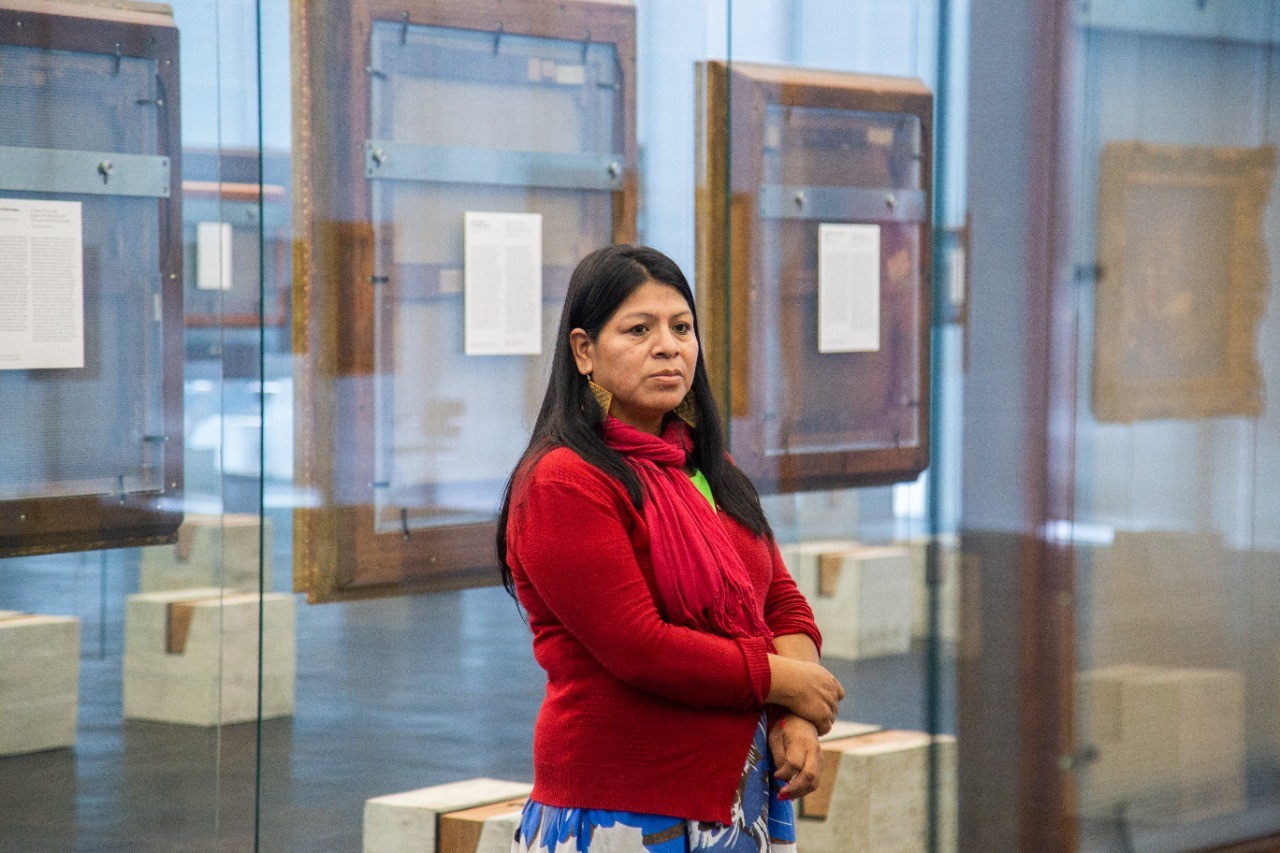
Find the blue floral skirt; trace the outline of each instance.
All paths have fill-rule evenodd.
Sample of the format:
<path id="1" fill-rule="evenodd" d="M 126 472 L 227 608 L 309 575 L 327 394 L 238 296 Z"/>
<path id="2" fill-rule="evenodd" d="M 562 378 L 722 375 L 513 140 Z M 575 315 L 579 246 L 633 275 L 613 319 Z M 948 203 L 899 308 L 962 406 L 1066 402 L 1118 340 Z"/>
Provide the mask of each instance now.
<path id="1" fill-rule="evenodd" d="M 513 844 L 512 853 L 689 853 L 795 853 L 794 803 L 777 799 L 781 785 L 773 777 L 775 767 L 768 750 L 766 720 L 761 716 L 732 808 L 733 824 L 711 823 L 629 812 L 547 806 L 530 799 L 526 805 Z"/>

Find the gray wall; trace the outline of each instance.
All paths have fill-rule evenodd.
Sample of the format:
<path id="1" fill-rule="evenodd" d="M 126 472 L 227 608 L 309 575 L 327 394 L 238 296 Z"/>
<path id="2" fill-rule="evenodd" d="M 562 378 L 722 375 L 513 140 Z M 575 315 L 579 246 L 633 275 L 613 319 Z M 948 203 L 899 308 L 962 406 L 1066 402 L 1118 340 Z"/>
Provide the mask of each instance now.
<path id="1" fill-rule="evenodd" d="M 973 0 L 970 22 L 968 109 L 967 203 L 971 212 L 969 366 L 964 378 L 961 537 L 965 559 L 961 609 L 974 642 L 963 645 L 959 666 L 960 844 L 961 850 L 1018 850 L 1018 809 L 1019 535 L 1028 524 L 1024 493 L 1028 343 L 1023 333 L 1027 323 L 1028 224 L 1030 174 L 1031 24 L 1025 5 L 998 0 Z"/>

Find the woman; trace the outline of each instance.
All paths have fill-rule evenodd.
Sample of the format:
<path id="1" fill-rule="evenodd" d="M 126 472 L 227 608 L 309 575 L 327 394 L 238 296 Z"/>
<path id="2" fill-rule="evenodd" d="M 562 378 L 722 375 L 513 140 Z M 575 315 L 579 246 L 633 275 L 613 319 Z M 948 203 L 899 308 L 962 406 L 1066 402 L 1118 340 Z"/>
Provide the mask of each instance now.
<path id="1" fill-rule="evenodd" d="M 616 244 L 596 251 L 581 261 L 572 276 L 557 337 L 549 385 L 530 443 L 509 483 L 499 520 L 498 547 L 504 583 L 528 613 L 536 658 L 549 677 L 534 737 L 535 783 L 513 850 L 573 853 L 594 844 L 607 851 L 779 851 L 794 847 L 793 798 L 814 790 L 820 765 L 819 735 L 831 727 L 844 689 L 817 661 L 820 639 L 811 611 L 783 565 L 755 490 L 725 456 L 719 419 L 701 357 L 691 289 L 675 262 L 652 248 Z"/>

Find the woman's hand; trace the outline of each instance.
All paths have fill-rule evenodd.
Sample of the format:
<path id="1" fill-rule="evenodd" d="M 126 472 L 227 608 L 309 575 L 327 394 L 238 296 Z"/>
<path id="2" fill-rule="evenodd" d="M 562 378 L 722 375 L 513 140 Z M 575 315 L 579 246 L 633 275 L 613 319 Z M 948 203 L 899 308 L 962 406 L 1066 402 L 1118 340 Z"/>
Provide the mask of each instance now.
<path id="1" fill-rule="evenodd" d="M 795 715 L 788 715 L 781 718 L 770 731 L 768 739 L 770 751 L 777 769 L 774 775 L 777 780 L 786 783 L 779 793 L 780 799 L 797 799 L 814 791 L 818 784 L 822 766 L 822 756 L 817 729 L 810 721 Z"/>
<path id="2" fill-rule="evenodd" d="M 769 660 L 771 675 L 771 687 L 766 702 L 781 705 L 813 724 L 819 734 L 826 734 L 831 728 L 836 718 L 839 702 L 845 697 L 845 691 L 836 678 L 827 670 L 819 664 L 771 654 Z"/>

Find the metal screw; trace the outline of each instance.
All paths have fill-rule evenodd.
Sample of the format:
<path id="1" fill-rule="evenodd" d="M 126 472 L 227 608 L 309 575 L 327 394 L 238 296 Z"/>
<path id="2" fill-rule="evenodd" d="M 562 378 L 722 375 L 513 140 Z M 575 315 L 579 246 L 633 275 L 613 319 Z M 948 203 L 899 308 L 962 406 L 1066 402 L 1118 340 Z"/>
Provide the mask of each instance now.
<path id="1" fill-rule="evenodd" d="M 798 207 L 803 207 L 805 200 L 805 195 L 803 191 L 797 191 L 793 197 L 794 204 Z"/>
<path id="2" fill-rule="evenodd" d="M 112 161 L 108 160 L 104 160 L 99 163 L 97 170 L 103 177 L 104 184 L 108 183 L 110 177 L 114 169 L 114 165 Z"/>
<path id="3" fill-rule="evenodd" d="M 380 148 L 375 148 L 371 153 L 371 157 L 375 164 L 379 166 L 383 165 L 388 158 L 384 149 Z"/>
<path id="4" fill-rule="evenodd" d="M 618 178 L 622 172 L 621 164 L 615 161 L 608 164 L 608 174 L 613 178 Z"/>
<path id="5" fill-rule="evenodd" d="M 896 206 L 896 195 L 892 193 L 887 193 L 884 200 L 887 207 L 892 211 Z"/>

